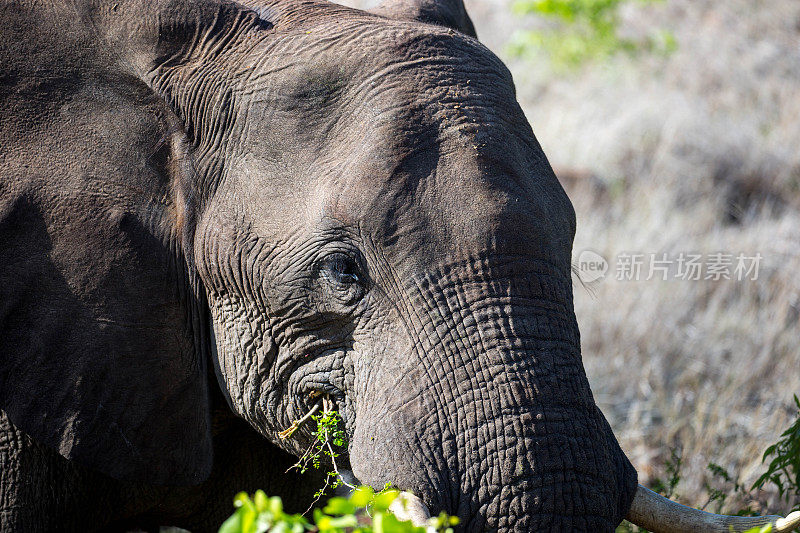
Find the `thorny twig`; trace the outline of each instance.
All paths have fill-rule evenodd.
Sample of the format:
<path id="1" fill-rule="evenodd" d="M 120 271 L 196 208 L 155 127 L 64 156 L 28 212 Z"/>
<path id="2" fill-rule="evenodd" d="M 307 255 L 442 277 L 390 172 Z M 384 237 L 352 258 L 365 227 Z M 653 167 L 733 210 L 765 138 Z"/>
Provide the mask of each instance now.
<path id="1" fill-rule="evenodd" d="M 291 426 L 285 430 L 279 433 L 279 438 L 284 440 L 290 438 L 297 430 L 300 426 L 302 424 L 311 418 L 318 410 L 320 406 L 318 402 L 304 416 L 297 420 L 293 422 Z"/>
<path id="2" fill-rule="evenodd" d="M 345 480 L 341 474 L 335 459 L 338 455 L 334 450 L 332 444 L 332 438 L 334 443 L 338 439 L 332 432 L 329 422 L 336 423 L 337 418 L 331 418 L 331 415 L 335 415 L 335 405 L 330 396 L 326 395 L 321 398 L 322 414 L 314 417 L 315 413 L 319 410 L 320 404 L 316 404 L 309 412 L 300 419 L 294 422 L 291 427 L 280 433 L 282 439 L 289 438 L 301 424 L 313 417 L 317 422 L 317 430 L 314 435 L 314 440 L 309 447 L 302 455 L 296 464 L 291 467 L 287 471 L 296 468 L 303 474 L 311 461 L 315 469 L 320 467 L 320 459 L 322 455 L 326 455 L 330 458 L 332 469 L 325 477 L 324 486 L 316 494 L 307 512 L 316 504 L 329 488 L 343 485 L 355 491 L 355 486 Z"/>
<path id="3" fill-rule="evenodd" d="M 329 482 L 330 476 L 325 476 L 325 484 L 322 489 L 316 493 L 315 497 L 306 510 L 301 514 L 305 515 L 309 513 L 313 509 L 314 505 L 318 502 L 325 493 L 328 488 L 330 484 Z"/>
<path id="4" fill-rule="evenodd" d="M 338 469 L 335 459 L 336 454 L 334 453 L 329 441 L 326 441 L 326 445 L 329 451 L 332 464 L 333 472 L 335 472 L 338 479 L 341 483 L 352 490 L 354 490 L 358 487 L 345 481 Z"/>

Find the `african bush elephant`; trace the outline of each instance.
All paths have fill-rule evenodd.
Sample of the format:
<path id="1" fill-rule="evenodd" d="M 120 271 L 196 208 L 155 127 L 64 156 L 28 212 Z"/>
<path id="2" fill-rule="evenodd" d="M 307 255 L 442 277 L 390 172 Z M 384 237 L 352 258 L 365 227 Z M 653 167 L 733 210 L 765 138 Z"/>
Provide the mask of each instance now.
<path id="1" fill-rule="evenodd" d="M 317 0 L 141 0 L 50 2 L 22 0 L 2 2 L 0 58 L 0 409 L 0 525 L 3 531 L 121 530 L 173 525 L 197 531 L 214 530 L 229 512 L 233 493 L 262 487 L 299 507 L 319 486 L 283 472 L 311 441 L 310 427 L 283 441 L 277 434 L 310 409 L 320 392 L 335 400 L 349 438 L 349 455 L 342 458 L 359 482 L 381 487 L 386 481 L 418 494 L 430 509 L 459 515 L 464 531 L 611 531 L 629 511 L 646 522 L 656 515 L 632 468 L 595 403 L 582 367 L 569 266 L 576 217 L 517 103 L 510 73 L 478 40 L 460 0 L 402 0 L 368 13 Z"/>

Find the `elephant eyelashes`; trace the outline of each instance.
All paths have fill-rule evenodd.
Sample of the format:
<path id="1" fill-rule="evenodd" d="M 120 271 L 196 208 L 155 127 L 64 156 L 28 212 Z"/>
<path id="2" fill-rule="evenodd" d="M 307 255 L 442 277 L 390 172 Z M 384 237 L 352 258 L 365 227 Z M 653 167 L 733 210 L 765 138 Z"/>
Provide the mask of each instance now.
<path id="1" fill-rule="evenodd" d="M 321 262 L 320 271 L 320 277 L 333 291 L 335 297 L 346 304 L 352 304 L 363 295 L 365 277 L 357 260 L 345 253 L 338 252 L 327 255 Z"/>

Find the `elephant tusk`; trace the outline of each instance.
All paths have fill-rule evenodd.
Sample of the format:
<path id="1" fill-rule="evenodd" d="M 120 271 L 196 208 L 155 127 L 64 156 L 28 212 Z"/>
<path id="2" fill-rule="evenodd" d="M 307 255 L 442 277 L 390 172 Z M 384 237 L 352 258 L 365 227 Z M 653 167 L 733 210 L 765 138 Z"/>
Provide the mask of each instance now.
<path id="1" fill-rule="evenodd" d="M 420 498 L 409 492 L 402 492 L 390 505 L 389 509 L 400 521 L 411 521 L 415 526 L 420 527 L 426 526 L 431 516 L 427 507 Z"/>
<path id="2" fill-rule="evenodd" d="M 791 512 L 786 518 L 778 516 L 767 516 L 751 517 L 719 515 L 687 507 L 672 501 L 644 487 L 639 485 L 626 519 L 632 523 L 655 533 L 682 533 L 699 532 L 740 533 L 752 528 L 772 525 L 772 533 L 786 533 L 800 527 L 800 511 Z"/>

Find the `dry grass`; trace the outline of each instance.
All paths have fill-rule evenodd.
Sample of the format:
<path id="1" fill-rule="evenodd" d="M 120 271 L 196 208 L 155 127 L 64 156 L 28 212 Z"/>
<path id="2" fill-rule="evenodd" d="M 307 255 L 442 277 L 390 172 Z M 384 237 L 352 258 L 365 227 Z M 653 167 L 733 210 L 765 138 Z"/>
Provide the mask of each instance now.
<path id="1" fill-rule="evenodd" d="M 584 360 L 597 400 L 645 483 L 661 475 L 671 447 L 681 448 L 685 462 L 679 493 L 687 504 L 701 505 L 706 501 L 707 463 L 714 460 L 751 484 L 761 471 L 761 453 L 792 420 L 791 395 L 800 392 L 800 129 L 800 4 L 791 0 L 714 2 L 691 0 L 669 0 L 665 5 L 627 12 L 628 30 L 635 32 L 649 26 L 668 28 L 676 34 L 680 49 L 669 58 L 623 59 L 556 80 L 546 70 L 515 62 L 520 99 L 551 162 L 561 173 L 578 212 L 579 228 L 574 250 L 592 249 L 613 260 L 620 252 L 667 253 L 673 258 L 681 252 L 762 254 L 762 269 L 757 281 L 616 281 L 614 273 L 586 290 L 576 284 L 576 311 L 582 332 Z"/>
<path id="2" fill-rule="evenodd" d="M 761 471 L 760 454 L 792 420 L 792 394 L 800 392 L 800 49 L 800 3 L 795 0 L 667 0 L 665 4 L 628 9 L 625 14 L 625 30 L 634 34 L 658 26 L 674 32 L 680 49 L 668 58 L 621 59 L 569 75 L 551 73 L 544 61 L 510 61 L 521 102 L 539 139 L 574 202 L 579 219 L 575 250 L 591 249 L 612 260 L 621 252 L 668 253 L 673 257 L 682 252 L 762 254 L 761 272 L 757 281 L 615 281 L 614 274 L 586 289 L 576 282 L 575 303 L 583 341 L 584 362 L 598 402 L 644 483 L 661 475 L 671 447 L 681 448 L 686 463 L 678 492 L 686 504 L 700 505 L 705 502 L 706 464 L 711 460 L 738 474 L 749 485 Z M 513 18 L 505 0 L 466 0 L 481 40 L 509 61 L 503 49 L 512 29 L 529 23 Z"/>

